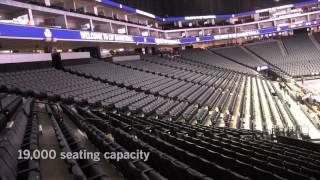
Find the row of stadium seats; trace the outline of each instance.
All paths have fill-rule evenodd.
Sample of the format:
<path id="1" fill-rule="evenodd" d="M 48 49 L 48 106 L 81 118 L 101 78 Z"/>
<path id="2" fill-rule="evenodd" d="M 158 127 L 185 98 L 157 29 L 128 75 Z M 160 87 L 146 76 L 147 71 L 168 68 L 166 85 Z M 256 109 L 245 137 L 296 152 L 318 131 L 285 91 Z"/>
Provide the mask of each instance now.
<path id="1" fill-rule="evenodd" d="M 271 141 L 263 138 L 261 132 L 257 131 L 212 127 L 167 121 L 162 121 L 151 118 L 140 118 L 123 114 L 115 114 L 103 109 L 90 109 L 78 106 L 73 107 L 63 104 L 51 104 L 45 106 L 62 152 L 78 152 L 86 149 L 81 140 L 74 134 L 79 132 L 71 129 L 70 122 L 76 125 L 101 152 L 120 152 L 135 151 L 140 149 L 151 154 L 147 162 L 131 160 L 110 161 L 126 178 L 137 180 L 144 179 L 161 180 L 178 178 L 193 179 L 219 179 L 227 177 L 231 179 L 306 179 L 310 180 L 319 177 L 320 153 L 309 146 L 301 146 Z M 0 132 L 1 143 L 0 150 L 0 159 L 1 167 L 0 178 L 5 179 L 40 179 L 41 170 L 39 160 L 16 161 L 18 148 L 33 150 L 39 148 L 39 122 L 43 116 L 38 116 L 40 112 L 34 104 L 34 98 L 23 99 L 23 104 L 13 110 L 12 116 L 7 128 Z M 65 162 L 70 167 L 69 172 L 75 179 L 109 179 L 103 169 L 96 163 L 89 160 L 75 160 L 69 159 Z M 109 133 L 111 133 L 114 139 L 110 138 Z M 11 97 L 9 94 L 3 97 Z M 21 97 L 13 96 L 21 99 Z"/>
<path id="2" fill-rule="evenodd" d="M 7 123 L 10 119 L 10 118 L 14 113 L 19 106 L 21 104 L 22 100 L 20 97 L 12 95 L 13 96 L 8 96 L 5 94 L 0 94 L 0 131 L 5 128 Z"/>
<path id="3" fill-rule="evenodd" d="M 269 111 L 267 114 L 268 118 L 264 118 L 268 121 L 273 120 L 273 122 L 268 122 L 269 126 L 272 126 L 272 124 L 277 124 L 277 126 L 281 128 L 285 126 L 283 126 L 283 122 L 284 120 L 285 125 L 288 120 L 291 128 L 292 124 L 290 119 L 284 119 L 283 116 L 287 117 L 286 111 L 281 113 L 286 113 L 282 116 L 282 114 L 278 112 L 276 106 L 275 108 L 275 103 L 273 103 L 274 99 L 271 95 L 270 91 L 268 91 L 272 89 L 266 87 L 268 83 L 269 81 L 264 81 L 264 79 L 261 83 L 263 84 L 263 90 L 261 86 L 259 86 L 260 91 L 259 92 L 263 93 L 264 96 L 258 96 L 262 98 L 259 99 L 263 99 L 265 103 L 263 104 L 264 106 L 265 111 Z M 129 62 L 125 62 L 119 63 L 119 64 L 131 67 L 132 68 L 142 70 L 149 72 L 159 72 L 155 70 L 161 69 L 162 68 L 158 64 L 155 69 L 152 65 L 153 64 L 149 64 L 142 61 L 133 61 Z M 164 61 L 156 57 L 148 57 L 149 60 L 145 59 L 145 61 L 151 62 L 154 63 L 158 63 L 162 65 L 167 65 L 171 67 L 175 67 L 178 68 L 182 66 L 175 65 L 177 66 L 172 65 L 177 62 L 183 62 L 180 60 L 175 61 L 169 60 Z M 229 106 L 229 112 L 233 112 L 234 107 L 236 103 L 230 103 Z M 234 102 L 236 100 L 236 96 L 234 95 L 230 97 L 230 102 Z M 194 109 L 194 107 L 190 107 L 187 112 L 186 117 L 191 116 L 187 113 L 191 112 L 192 114 L 192 109 Z M 268 101 L 264 100 L 264 98 L 267 93 L 268 97 Z M 211 102 L 216 102 L 213 100 L 208 100 Z M 272 109 L 272 114 L 270 114 L 270 109 Z M 164 73 L 163 73 L 163 75 L 168 75 Z M 258 79 L 258 82 L 260 82 L 260 79 Z M 236 88 L 237 90 L 237 86 L 233 86 Z M 213 98 L 218 96 L 212 96 Z M 271 127 L 267 128 L 271 130 Z M 152 59 L 156 59 L 157 60 L 152 60 Z M 235 94 L 237 93 L 232 93 Z M 208 98 L 207 96 L 206 99 Z"/>
<path id="4" fill-rule="evenodd" d="M 5 180 L 22 180 L 29 179 L 27 180 L 44 179 L 49 178 L 44 171 L 51 166 L 59 165 L 58 161 L 63 161 L 63 159 L 59 159 L 60 155 L 54 157 L 58 159 L 50 159 L 49 162 L 43 162 L 47 160 L 39 158 L 41 150 L 47 150 L 50 152 L 54 150 L 56 154 L 60 152 L 68 153 L 73 152 L 87 151 L 88 146 L 85 141 L 78 139 L 78 136 L 73 135 L 78 132 L 70 127 L 70 123 L 68 123 L 68 119 L 64 119 L 60 112 L 51 109 L 61 107 L 57 105 L 52 105 L 51 107 L 45 102 L 35 101 L 35 98 L 24 98 L 17 96 L 6 95 L 7 98 L 12 97 L 18 98 L 21 100 L 19 105 L 11 110 L 12 114 L 10 117 L 7 112 L 5 117 L 9 119 L 5 128 L 0 130 L 0 164 L 1 168 L 0 175 L 0 179 Z M 61 166 L 68 168 L 66 171 L 58 172 L 62 174 L 54 176 L 64 177 L 60 179 L 98 179 L 96 180 L 110 179 L 106 174 L 104 169 L 102 169 L 101 165 L 91 159 L 72 159 L 66 158 L 65 161 L 66 166 Z M 42 133 L 42 128 L 45 124 L 50 128 L 52 123 L 54 131 L 53 135 L 55 135 L 60 149 L 46 149 L 48 148 L 52 148 L 55 142 L 54 141 L 44 142 L 44 140 L 50 140 L 50 136 L 52 132 Z M 44 123 L 45 119 L 44 114 L 48 114 L 50 118 L 50 123 L 48 124 Z M 46 111 L 41 111 L 41 106 L 46 107 Z M 14 98 L 11 103 L 11 104 L 15 103 Z M 45 158 L 42 154 L 41 158 Z M 54 167 L 58 169 L 62 167 Z"/>
<path id="5" fill-rule="evenodd" d="M 209 107 L 209 111 L 214 105 L 219 111 L 223 111 L 228 99 L 229 92 L 230 93 L 226 87 L 232 88 L 231 97 L 233 103 L 230 103 L 228 109 L 234 109 L 236 96 L 235 90 L 239 87 L 240 82 L 235 86 L 236 82 L 241 78 L 233 75 L 233 80 L 228 82 L 228 86 L 226 81 L 230 75 L 230 73 L 226 79 L 220 79 L 214 83 L 217 84 L 221 84 L 217 86 L 218 90 L 213 94 L 214 89 L 205 87 L 205 86 L 194 85 L 191 87 L 192 84 L 183 82 L 177 80 L 167 84 L 163 84 L 157 87 L 150 90 L 150 92 L 158 93 L 162 96 L 166 96 L 170 98 L 178 98 L 178 100 L 186 100 L 190 103 L 196 102 L 204 105 Z M 102 81 L 111 81 L 113 76 L 112 70 L 106 71 L 105 70 L 109 66 L 104 66 L 100 62 L 99 65 L 91 64 L 87 66 L 83 65 L 79 66 L 68 67 L 68 69 L 75 71 L 79 74 L 89 74 L 93 73 L 98 74 L 93 78 L 99 78 L 104 77 L 109 79 L 102 79 Z M 142 70 L 146 72 L 153 73 L 156 69 L 152 66 L 161 67 L 161 65 L 156 64 L 137 61 L 129 62 L 118 63 L 126 67 Z M 182 101 L 177 107 L 168 112 L 171 117 L 178 117 L 184 110 L 188 105 Z M 190 111 L 194 114 L 189 114 L 189 110 L 186 110 L 182 115 L 184 118 L 193 117 L 197 111 Z M 127 69 L 118 67 L 117 70 L 126 73 Z M 218 99 L 220 93 L 223 92 L 223 88 L 227 90 L 222 97 Z M 131 76 L 123 76 L 122 78 L 130 81 Z M 208 108 L 203 108 L 200 112 L 208 112 Z M 140 88 L 143 90 L 148 90 L 143 87 L 150 87 L 150 85 L 148 85 Z M 162 77 L 169 75 L 163 72 Z M 205 119 L 198 119 L 200 123 Z M 208 79 L 204 73 L 203 78 Z M 188 71 L 179 70 L 183 73 Z M 194 116 L 197 117 L 201 117 L 205 118 L 205 116 Z M 162 113 L 157 115 L 164 115 Z M 142 67 L 139 66 L 143 63 Z M 99 69 L 105 69 L 100 71 Z M 162 67 L 167 67 L 165 66 L 162 65 Z M 154 87 L 152 84 L 151 87 Z M 153 74 L 149 74 L 149 76 Z M 201 96 L 199 95 L 204 94 Z"/>
<path id="6" fill-rule="evenodd" d="M 230 71 L 221 72 L 221 70 L 213 69 L 206 69 L 202 66 L 196 63 L 185 60 L 176 60 L 172 61 L 163 59 L 158 60 L 155 64 L 157 57 L 145 57 L 146 60 L 116 64 L 103 62 L 94 62 L 90 64 L 71 66 L 66 67 L 66 70 L 76 74 L 73 74 L 53 69 L 46 69 L 4 73 L 0 74 L 0 80 L 2 89 L 6 89 L 12 92 L 19 92 L 25 95 L 34 95 L 37 97 L 47 97 L 51 100 L 63 100 L 63 102 L 75 102 L 80 104 L 101 105 L 106 108 L 115 108 L 121 111 L 128 111 L 140 114 L 151 115 L 155 114 L 161 118 L 165 118 L 192 123 L 207 124 L 213 124 L 217 126 L 228 126 L 228 127 L 265 130 L 270 132 L 276 126 L 280 128 L 295 127 L 289 110 L 284 107 L 285 105 L 278 103 L 271 113 L 270 109 L 277 97 L 271 98 L 270 92 L 273 88 L 266 88 L 266 84 L 271 82 L 259 78 L 248 76 Z M 189 73 L 193 66 L 198 72 L 194 72 L 192 76 L 201 77 L 208 80 L 212 78 L 216 81 L 211 85 L 207 84 L 202 85 L 192 81 L 187 81 L 182 78 L 169 77 L 168 73 L 157 74 L 155 67 L 169 68 L 178 71 L 183 74 Z M 252 88 L 249 84 L 259 87 L 259 91 L 254 91 L 258 88 Z M 240 98 L 243 93 L 246 93 L 246 98 Z M 205 69 L 204 73 L 200 73 L 201 69 Z M 261 81 L 263 85 L 256 86 Z M 265 99 L 267 93 L 269 98 Z M 180 63 L 183 69 L 179 68 Z M 258 93 L 263 94 L 260 97 Z M 191 77 L 188 79 L 195 79 Z"/>
<path id="7" fill-rule="evenodd" d="M 237 63 L 225 58 L 207 50 L 199 49 L 188 49 L 190 50 L 182 51 L 181 52 L 182 57 L 186 58 L 186 59 L 190 60 L 204 64 L 213 66 L 226 69 L 233 70 L 242 73 L 244 73 L 252 75 L 257 74 L 253 70 L 247 67 L 241 65 Z"/>
<path id="8" fill-rule="evenodd" d="M 155 158 L 158 151 L 172 157 L 185 165 L 183 167 L 190 167 L 197 171 L 201 179 L 209 177 L 218 179 L 227 177 L 230 179 L 245 179 L 249 178 L 254 179 L 313 179 L 319 176 L 319 171 L 317 170 L 319 166 L 319 154 L 318 152 L 298 147 L 294 147 L 283 144 L 261 139 L 242 139 L 240 134 L 245 132 L 237 131 L 229 129 L 227 133 L 221 128 L 214 129 L 205 127 L 189 126 L 185 124 L 179 124 L 154 120 L 141 119 L 130 116 L 118 115 L 96 110 L 92 112 L 109 121 L 111 126 L 118 126 L 112 131 L 116 141 L 119 140 L 120 144 L 132 150 L 136 148 L 149 149 L 149 146 L 158 150 L 152 150 L 151 159 Z M 164 170 L 165 164 L 148 163 L 164 176 L 173 178 L 170 172 L 174 172 L 177 168 L 168 168 Z M 161 158 L 156 161 L 160 163 L 164 161 Z M 203 135 L 196 135 L 202 131 L 199 130 L 202 129 Z M 87 113 L 86 109 L 81 112 Z M 313 156 L 317 158 L 312 160 Z M 194 135 L 193 131 L 197 132 Z M 228 136 L 227 134 L 233 132 Z M 145 143 L 149 145 L 142 145 Z"/>
<path id="9" fill-rule="evenodd" d="M 244 46 L 258 56 L 262 58 L 269 63 L 280 68 L 283 71 L 289 75 L 294 77 L 307 76 L 318 75 L 320 66 L 319 59 L 320 52 L 307 35 L 303 34 L 296 34 L 296 35 L 288 38 L 277 41 L 277 40 L 262 42 L 255 43 Z M 283 47 L 286 54 L 283 54 L 281 50 L 281 45 L 278 43 L 283 43 Z"/>
<path id="10" fill-rule="evenodd" d="M 157 77 L 161 77 L 161 81 L 151 81 L 152 85 L 147 79 L 147 85 L 143 85 L 141 88 L 141 84 L 130 84 L 138 90 L 142 89 L 144 91 L 150 92 L 156 95 L 158 94 L 165 97 L 172 99 L 176 98 L 181 101 L 185 100 L 190 103 L 194 103 L 194 102 L 206 105 L 213 106 L 215 101 L 205 103 L 206 99 L 205 98 L 210 96 L 213 92 L 215 88 L 209 88 L 206 86 L 201 86 L 197 84 L 189 83 L 184 82 L 180 79 L 175 79 L 167 78 L 165 73 Z M 108 63 L 106 63 L 104 67 L 102 64 L 96 65 L 98 64 L 91 64 L 87 66 L 83 65 L 79 66 L 68 67 L 69 70 L 75 71 L 79 74 L 89 74 L 93 73 L 98 74 L 93 78 L 99 78 L 104 77 L 108 79 L 100 79 L 103 81 L 112 81 L 113 76 L 112 70 L 105 71 L 106 67 L 108 70 Z M 216 83 L 215 81 L 215 86 L 226 89 L 227 87 L 231 88 L 233 84 L 237 81 L 237 77 L 233 74 L 228 73 L 227 79 L 232 75 L 233 81 L 230 81 L 228 85 L 226 79 L 220 78 Z M 142 74 L 147 74 L 144 76 L 148 77 L 153 75 L 151 71 L 146 69 L 146 73 L 142 73 L 139 71 L 133 71 L 135 72 L 139 72 Z M 130 81 L 130 83 L 135 80 L 130 80 L 132 76 L 127 75 L 122 77 L 122 79 L 126 79 L 126 81 Z M 177 112 L 174 111 L 170 114 L 179 115 L 183 109 L 177 108 Z M 117 70 L 121 72 L 129 71 L 130 69 L 125 68 L 121 68 L 118 66 Z M 206 75 L 200 74 L 195 74 L 195 76 L 201 76 L 205 79 L 210 79 Z M 139 66 L 140 61 L 135 61 L 135 65 Z M 148 63 L 151 67 L 152 65 L 159 66 L 153 63 Z M 185 71 L 179 70 L 183 73 L 187 73 L 189 71 Z M 182 103 L 181 106 L 184 107 L 186 103 Z M 215 93 L 215 97 L 218 97 L 219 94 Z M 104 70 L 99 71 L 99 67 Z M 127 103 L 130 99 L 124 101 Z M 201 96 L 202 93 L 205 96 Z M 159 100 L 161 103 L 162 99 Z M 118 84 L 120 82 L 115 82 Z M 124 84 L 122 85 L 129 86 Z M 169 83 L 165 82 L 169 81 Z"/>
<path id="11" fill-rule="evenodd" d="M 73 135 L 72 130 L 66 122 L 62 120 L 60 114 L 58 111 L 56 106 L 50 107 L 48 104 L 46 107 L 47 111 L 50 116 L 57 138 L 59 142 L 60 147 L 62 150 L 62 152 L 76 152 L 85 151 L 86 149 L 82 142 Z M 70 167 L 71 173 L 74 175 L 75 179 L 94 179 L 105 180 L 109 179 L 105 173 L 104 173 L 102 168 L 95 162 L 91 159 L 66 159 L 67 163 Z"/>
<path id="12" fill-rule="evenodd" d="M 268 64 L 258 58 L 253 56 L 246 51 L 246 49 L 240 46 L 233 46 L 231 47 L 215 48 L 211 48 L 209 49 L 223 56 L 231 59 L 238 62 L 238 63 L 243 64 L 246 66 L 248 66 L 255 69 L 260 66 Z"/>
<path id="13" fill-rule="evenodd" d="M 0 163 L 1 167 L 0 176 L 1 179 L 40 179 L 40 174 L 39 159 L 18 159 L 18 150 L 22 151 L 27 150 L 32 152 L 37 149 L 39 149 L 39 123 L 38 114 L 35 112 L 33 112 L 33 105 L 34 99 L 30 98 L 26 99 L 22 106 L 22 98 L 15 96 L 7 96 L 0 102 L 10 102 L 4 108 L 2 112 L 6 114 L 7 122 L 4 129 L 0 130 Z"/>
<path id="14" fill-rule="evenodd" d="M 86 133 L 90 141 L 103 153 L 108 152 L 127 152 L 131 150 L 125 147 L 117 140 L 112 140 L 106 136 L 109 131 L 110 132 L 111 127 L 109 125 L 111 121 L 100 119 L 95 116 L 91 113 L 87 113 L 83 116 L 84 111 L 80 114 L 73 110 L 69 107 L 65 105 L 61 105 L 63 110 L 70 118 L 82 131 Z M 121 171 L 125 178 L 129 179 L 138 180 L 142 179 L 149 180 L 147 179 L 161 180 L 165 180 L 165 178 L 141 160 L 125 159 L 120 159 L 120 161 L 112 160 L 111 159 L 111 163 L 120 171 Z M 90 119 L 94 119 L 94 121 L 88 121 L 88 117 Z M 134 149 L 133 152 L 134 152 L 138 149 Z"/>

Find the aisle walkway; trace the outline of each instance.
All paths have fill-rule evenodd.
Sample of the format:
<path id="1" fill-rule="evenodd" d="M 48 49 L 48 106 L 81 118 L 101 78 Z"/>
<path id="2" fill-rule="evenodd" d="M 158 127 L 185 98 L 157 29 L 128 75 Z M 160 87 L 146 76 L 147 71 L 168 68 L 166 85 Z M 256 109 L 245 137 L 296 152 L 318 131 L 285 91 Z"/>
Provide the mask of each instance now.
<path id="1" fill-rule="evenodd" d="M 311 139 L 319 139 L 320 137 L 320 132 L 313 124 L 309 119 L 303 112 L 298 104 L 288 95 L 284 95 L 284 91 L 280 91 L 281 93 L 287 100 L 290 104 L 291 105 L 290 110 L 293 115 L 297 121 L 298 125 L 299 125 L 302 127 L 302 131 L 305 132 L 309 132 L 309 137 L 310 135 Z M 274 84 L 279 90 L 278 84 L 279 83 L 274 83 Z"/>

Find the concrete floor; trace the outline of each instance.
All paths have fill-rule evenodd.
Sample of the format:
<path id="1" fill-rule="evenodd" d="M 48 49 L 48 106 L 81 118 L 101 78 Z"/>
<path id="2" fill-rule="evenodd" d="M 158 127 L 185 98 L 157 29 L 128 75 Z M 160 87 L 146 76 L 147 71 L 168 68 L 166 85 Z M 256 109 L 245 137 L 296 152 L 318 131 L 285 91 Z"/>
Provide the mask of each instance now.
<path id="1" fill-rule="evenodd" d="M 40 159 L 40 170 L 42 179 L 50 180 L 63 179 L 72 179 L 72 175 L 68 170 L 69 166 L 65 163 L 65 161 L 59 158 L 54 159 Z M 46 113 L 38 113 L 39 123 L 42 127 L 42 133 L 39 137 L 39 146 L 40 150 L 52 150 L 56 151 L 57 157 L 58 157 L 61 152 L 61 150 L 57 141 L 55 132 L 53 128 L 53 125 L 49 117 Z M 35 110 L 42 112 L 46 112 L 45 106 L 42 104 L 36 104 Z"/>
<path id="2" fill-rule="evenodd" d="M 309 119 L 303 112 L 300 107 L 298 103 L 295 101 L 288 95 L 285 94 L 283 90 L 282 92 L 279 88 L 279 87 L 278 83 L 274 82 L 275 87 L 276 87 L 290 104 L 290 110 L 293 115 L 297 121 L 298 125 L 300 125 L 302 129 L 303 132 L 308 133 L 312 140 L 313 139 L 319 139 L 320 137 L 320 130 L 317 129 Z"/>

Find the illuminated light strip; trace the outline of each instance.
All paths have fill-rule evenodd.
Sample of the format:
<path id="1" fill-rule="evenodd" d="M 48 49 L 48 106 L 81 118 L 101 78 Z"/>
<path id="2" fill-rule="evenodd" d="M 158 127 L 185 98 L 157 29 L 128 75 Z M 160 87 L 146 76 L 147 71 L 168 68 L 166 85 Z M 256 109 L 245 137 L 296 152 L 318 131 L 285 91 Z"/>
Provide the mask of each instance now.
<path id="1" fill-rule="evenodd" d="M 120 4 L 109 0 L 97 0 L 95 1 L 99 2 L 115 7 L 120 8 Z"/>
<path id="2" fill-rule="evenodd" d="M 142 11 L 138 9 L 136 9 L 136 13 L 143 15 L 148 17 L 155 18 L 156 16 L 150 13 L 143 11 Z"/>
<path id="3" fill-rule="evenodd" d="M 255 14 L 255 11 L 250 11 L 246 12 L 241 12 L 233 15 L 236 17 L 244 16 L 249 15 Z"/>
<path id="4" fill-rule="evenodd" d="M 260 35 L 260 33 L 257 29 L 256 31 L 252 31 L 237 33 L 230 34 L 214 35 L 214 39 L 216 40 L 231 39 L 243 37 L 258 35 Z"/>
<path id="5" fill-rule="evenodd" d="M 214 15 L 207 15 L 205 16 L 188 16 L 183 19 L 188 20 L 204 19 L 213 19 L 217 17 Z"/>
<path id="6" fill-rule="evenodd" d="M 216 18 L 221 19 L 227 19 L 232 17 L 232 15 L 216 15 Z"/>
<path id="7" fill-rule="evenodd" d="M 181 19 L 181 21 L 186 19 L 183 17 L 170 17 L 168 18 L 163 18 L 163 21 L 180 21 Z"/>
<path id="8" fill-rule="evenodd" d="M 270 8 L 266 8 L 268 9 L 262 9 L 254 11 L 256 12 L 256 14 L 263 12 L 271 11 L 270 10 Z"/>
<path id="9" fill-rule="evenodd" d="M 292 4 L 287 4 L 289 5 L 285 5 L 272 8 L 272 9 L 276 9 L 276 10 L 288 8 L 294 7 L 294 5 Z"/>
<path id="10" fill-rule="evenodd" d="M 162 19 L 165 19 L 158 16 L 157 15 L 155 19 L 159 21 L 165 21 Z"/>
<path id="11" fill-rule="evenodd" d="M 275 7 L 263 9 L 257 10 L 254 12 L 259 13 L 264 12 L 276 9 L 276 10 L 288 8 L 294 7 L 294 4 L 289 4 L 287 5 L 286 5 Z"/>
<path id="12" fill-rule="evenodd" d="M 180 44 L 180 40 L 176 39 L 178 40 L 174 40 L 164 39 L 155 38 L 155 43 L 158 44 L 162 44 L 173 45 Z"/>
<path id="13" fill-rule="evenodd" d="M 294 14 L 284 15 L 280 15 L 279 18 L 291 18 L 303 16 L 302 15 L 301 13 L 296 13 Z"/>

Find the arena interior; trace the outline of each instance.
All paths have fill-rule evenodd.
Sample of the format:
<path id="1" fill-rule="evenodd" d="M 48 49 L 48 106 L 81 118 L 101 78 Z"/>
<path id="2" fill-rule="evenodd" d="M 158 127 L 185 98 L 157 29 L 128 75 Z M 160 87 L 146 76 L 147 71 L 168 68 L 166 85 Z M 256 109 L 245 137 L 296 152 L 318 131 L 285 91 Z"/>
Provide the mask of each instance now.
<path id="1" fill-rule="evenodd" d="M 24 0 L 0 0 L 0 180 L 187 180 L 320 180 L 320 1 L 315 0 L 196 0 Z M 117 158 L 108 157 L 103 155 L 116 154 Z M 136 157 L 127 155 L 136 152 Z"/>

